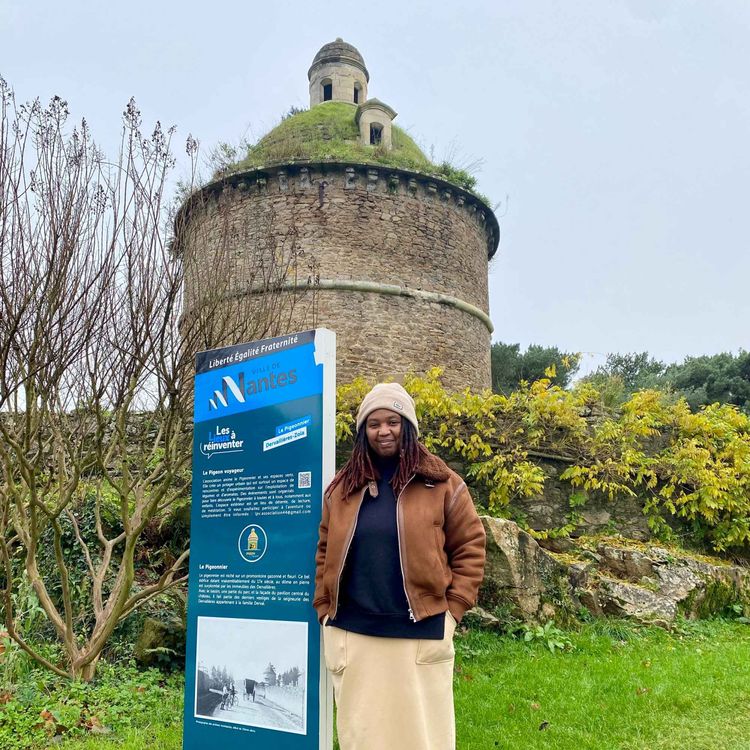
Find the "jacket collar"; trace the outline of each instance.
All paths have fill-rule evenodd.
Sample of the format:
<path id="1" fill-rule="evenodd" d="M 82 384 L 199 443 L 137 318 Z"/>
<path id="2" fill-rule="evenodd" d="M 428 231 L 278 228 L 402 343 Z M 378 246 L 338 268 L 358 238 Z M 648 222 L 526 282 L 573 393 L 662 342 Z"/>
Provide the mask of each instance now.
<path id="1" fill-rule="evenodd" d="M 450 470 L 443 460 L 431 453 L 425 451 L 417 468 L 417 474 L 428 480 L 438 482 L 446 481 L 450 476 Z"/>
<path id="2" fill-rule="evenodd" d="M 419 476 L 431 482 L 439 482 L 446 481 L 450 476 L 450 470 L 443 460 L 430 452 L 425 448 L 421 453 L 420 461 L 415 471 L 415 476 Z"/>
<path id="3" fill-rule="evenodd" d="M 444 461 L 437 456 L 431 453 L 425 448 L 423 452 L 418 466 L 415 473 L 416 476 L 420 476 L 429 482 L 443 482 L 450 478 L 451 471 Z M 354 495 L 363 494 L 368 487 L 369 483 L 365 483 L 362 487 L 355 491 Z M 336 488 L 335 492 L 341 493 L 341 484 Z M 326 495 L 329 496 L 327 490 Z"/>

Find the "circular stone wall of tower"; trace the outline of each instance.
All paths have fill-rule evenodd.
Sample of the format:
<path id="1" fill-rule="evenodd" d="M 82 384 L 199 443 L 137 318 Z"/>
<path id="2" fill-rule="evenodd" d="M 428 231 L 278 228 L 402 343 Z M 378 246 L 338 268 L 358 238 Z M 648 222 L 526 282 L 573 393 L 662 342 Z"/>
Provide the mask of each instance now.
<path id="1" fill-rule="evenodd" d="M 263 304 L 264 294 L 278 294 L 289 303 L 289 315 L 280 317 L 274 335 L 321 325 L 337 333 L 337 375 L 340 383 L 361 375 L 372 381 L 390 377 L 401 379 L 406 372 L 422 373 L 434 366 L 444 368 L 443 383 L 452 390 L 490 387 L 490 324 L 488 316 L 487 263 L 497 244 L 497 222 L 489 207 L 470 193 L 447 182 L 420 173 L 373 165 L 307 162 L 236 173 L 203 187 L 201 203 L 183 209 L 177 248 L 189 262 L 186 269 L 210 268 L 222 256 L 232 279 L 233 303 L 241 296 L 247 316 Z M 296 267 L 274 291 L 265 292 L 258 270 L 289 262 L 288 253 L 295 253 Z M 186 272 L 185 315 L 201 300 L 200 272 Z M 217 340 L 213 347 L 231 343 Z"/>

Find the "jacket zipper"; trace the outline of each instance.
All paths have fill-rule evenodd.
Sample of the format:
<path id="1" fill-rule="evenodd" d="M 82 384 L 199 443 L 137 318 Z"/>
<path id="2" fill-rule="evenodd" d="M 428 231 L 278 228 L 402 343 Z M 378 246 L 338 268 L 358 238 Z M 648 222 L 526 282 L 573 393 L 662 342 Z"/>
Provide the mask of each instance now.
<path id="1" fill-rule="evenodd" d="M 365 487 L 361 493 L 354 521 L 344 552 L 336 583 L 336 606 L 333 615 L 330 619 L 335 619 L 338 610 L 339 602 L 339 596 L 340 582 L 349 549 L 351 545 L 358 521 L 359 514 L 367 487 Z"/>
<path id="2" fill-rule="evenodd" d="M 397 528 L 397 534 L 399 549 L 399 556 L 403 587 L 407 602 L 409 615 L 411 621 L 416 623 L 416 619 L 409 596 L 406 585 L 404 562 L 404 556 L 402 549 L 400 525 L 401 517 L 401 509 L 400 502 L 402 494 L 415 475 L 412 475 L 401 490 L 397 498 L 396 502 L 397 518 L 396 516 Z"/>

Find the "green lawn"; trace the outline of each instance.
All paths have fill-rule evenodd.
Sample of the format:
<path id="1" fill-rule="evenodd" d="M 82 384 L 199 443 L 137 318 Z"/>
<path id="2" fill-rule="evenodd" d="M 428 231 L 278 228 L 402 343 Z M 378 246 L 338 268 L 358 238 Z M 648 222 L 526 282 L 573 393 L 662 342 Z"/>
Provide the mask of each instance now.
<path id="1" fill-rule="evenodd" d="M 458 747 L 462 750 L 553 748 L 557 750 L 746 750 L 750 749 L 750 628 L 746 625 L 718 621 L 691 625 L 689 633 L 674 637 L 657 628 L 638 629 L 600 622 L 570 636 L 575 651 L 553 654 L 538 645 L 530 652 L 519 642 L 475 632 L 459 641 L 456 682 Z"/>
<path id="2" fill-rule="evenodd" d="M 131 730 L 119 738 L 103 738 L 93 737 L 86 739 L 65 742 L 61 747 L 67 750 L 106 750 L 110 748 L 114 750 L 180 750 L 182 746 L 182 725 L 181 720 L 179 723 Z"/>
<path id="3" fill-rule="evenodd" d="M 581 632 L 567 633 L 574 649 L 552 654 L 543 643 L 525 644 L 518 640 L 475 631 L 458 635 L 455 680 L 458 750 L 535 750 L 543 748 L 558 750 L 748 750 L 750 746 L 750 626 L 721 620 L 684 624 L 682 633 L 670 634 L 658 628 L 637 627 L 618 621 L 602 620 L 583 626 Z M 153 746 L 162 750 L 178 750 L 181 746 L 181 729 L 176 710 L 173 723 L 161 721 L 157 727 L 131 729 L 118 737 L 70 741 L 61 746 L 67 750 L 103 750 L 113 746 L 135 750 Z M 147 715 L 134 720 L 147 723 Z"/>

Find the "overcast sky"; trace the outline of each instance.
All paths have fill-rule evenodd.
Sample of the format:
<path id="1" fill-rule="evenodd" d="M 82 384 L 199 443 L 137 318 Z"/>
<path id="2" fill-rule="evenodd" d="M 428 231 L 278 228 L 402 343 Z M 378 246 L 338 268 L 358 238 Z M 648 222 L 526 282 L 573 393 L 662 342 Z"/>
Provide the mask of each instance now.
<path id="1" fill-rule="evenodd" d="M 478 189 L 497 203 L 502 233 L 498 254 L 490 267 L 490 313 L 496 329 L 493 340 L 550 345 L 584 353 L 584 370 L 592 369 L 609 351 L 644 351 L 670 362 L 690 355 L 747 349 L 750 314 L 750 4 L 744 0 L 526 0 L 474 2 L 249 2 L 112 2 L 0 0 L 0 72 L 15 89 L 18 99 L 63 95 L 76 117 L 87 116 L 95 137 L 110 151 L 116 147 L 121 112 L 130 97 L 135 95 L 146 121 L 177 125 L 181 139 L 192 132 L 206 149 L 218 142 L 260 137 L 290 106 L 308 106 L 307 69 L 320 46 L 340 36 L 360 49 L 370 73 L 369 95 L 385 101 L 399 113 L 396 121 L 439 160 L 449 155 L 461 166 L 481 159 Z"/>

